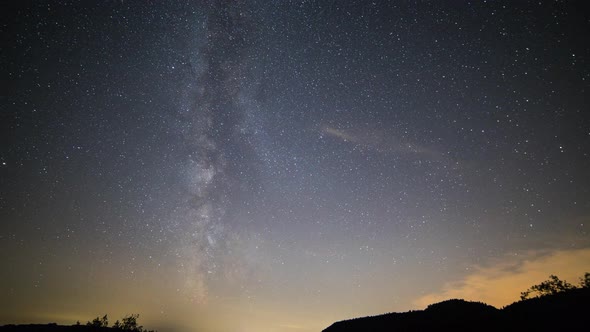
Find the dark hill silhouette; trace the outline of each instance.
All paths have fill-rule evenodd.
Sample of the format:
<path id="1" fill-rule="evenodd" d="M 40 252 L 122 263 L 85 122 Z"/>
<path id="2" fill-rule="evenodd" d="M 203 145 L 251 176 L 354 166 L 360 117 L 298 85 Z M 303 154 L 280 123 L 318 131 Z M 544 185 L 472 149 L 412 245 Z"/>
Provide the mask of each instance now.
<path id="1" fill-rule="evenodd" d="M 501 309 L 482 303 L 453 299 L 430 305 L 425 310 L 413 311 L 402 313 L 392 313 L 376 316 L 360 318 L 336 322 L 322 332 L 376 332 L 385 331 L 389 332 L 424 331 L 494 331 L 503 330 L 546 331 L 583 330 L 589 326 L 588 315 L 590 311 L 590 288 L 578 288 L 556 294 L 539 297 L 516 302 Z"/>

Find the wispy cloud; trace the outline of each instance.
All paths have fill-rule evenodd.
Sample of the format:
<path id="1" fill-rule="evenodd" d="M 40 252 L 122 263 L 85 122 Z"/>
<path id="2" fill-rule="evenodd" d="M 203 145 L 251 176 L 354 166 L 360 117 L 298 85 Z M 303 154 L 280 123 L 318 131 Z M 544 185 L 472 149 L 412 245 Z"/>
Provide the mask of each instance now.
<path id="1" fill-rule="evenodd" d="M 321 128 L 321 133 L 334 138 L 353 144 L 358 148 L 380 152 L 380 153 L 395 154 L 408 157 L 422 159 L 427 159 L 435 161 L 448 161 L 448 157 L 442 152 L 419 143 L 401 139 L 390 133 L 384 130 L 368 128 L 342 129 L 329 126 L 325 126 Z"/>
<path id="2" fill-rule="evenodd" d="M 492 262 L 486 266 L 476 266 L 473 271 L 457 281 L 445 284 L 441 290 L 421 297 L 414 301 L 415 306 L 425 307 L 430 304 L 453 298 L 484 302 L 499 307 L 505 306 L 519 299 L 520 293 L 531 286 L 547 279 L 549 275 L 553 274 L 573 284 L 577 284 L 580 277 L 586 272 L 590 271 L 590 248 L 571 250 L 557 250 L 549 252 L 529 252 L 517 255 L 507 256 Z"/>
<path id="3" fill-rule="evenodd" d="M 359 143 L 359 142 L 358 138 L 347 133 L 346 131 L 330 127 L 324 127 L 322 131 L 324 133 L 340 139 L 344 141 L 349 141 L 355 143 Z"/>

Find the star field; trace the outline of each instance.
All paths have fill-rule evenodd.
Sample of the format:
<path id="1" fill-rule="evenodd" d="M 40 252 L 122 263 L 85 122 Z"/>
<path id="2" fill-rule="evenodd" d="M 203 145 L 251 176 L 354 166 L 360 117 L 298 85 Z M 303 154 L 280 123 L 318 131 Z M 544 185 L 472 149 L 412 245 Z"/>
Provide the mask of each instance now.
<path id="1" fill-rule="evenodd" d="M 420 308 L 441 296 L 471 296 L 499 307 L 517 299 L 520 291 L 550 274 L 573 278 L 590 269 L 590 118 L 587 107 L 590 90 L 590 49 L 586 40 L 590 24 L 582 1 L 526 2 L 492 1 L 475 2 L 197 1 L 147 4 L 133 1 L 81 2 L 42 2 L 3 5 L 0 187 L 0 293 L 3 297 L 0 324 L 56 321 L 67 325 L 108 313 L 111 318 L 139 312 L 144 326 L 162 331 L 290 331 L 319 331 L 339 319 Z M 504 297 L 487 291 L 500 279 L 516 289 Z"/>

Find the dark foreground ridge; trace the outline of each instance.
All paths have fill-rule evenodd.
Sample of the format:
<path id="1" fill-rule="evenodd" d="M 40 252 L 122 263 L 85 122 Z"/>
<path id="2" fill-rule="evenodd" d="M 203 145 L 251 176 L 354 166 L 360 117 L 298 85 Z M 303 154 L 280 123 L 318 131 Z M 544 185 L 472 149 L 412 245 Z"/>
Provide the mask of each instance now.
<path id="1" fill-rule="evenodd" d="M 99 327 L 80 325 L 73 325 L 69 326 L 63 325 L 58 325 L 55 323 L 51 323 L 47 324 L 37 324 L 15 325 L 10 325 L 0 326 L 0 331 L 5 332 L 27 332 L 31 331 L 40 332 L 110 332 L 121 331 L 120 329 L 116 329 L 107 327 Z"/>
<path id="2" fill-rule="evenodd" d="M 0 326 L 0 331 L 3 332 L 71 332 L 124 332 L 128 331 L 141 332 L 139 331 L 146 332 L 145 330 L 124 330 L 119 328 L 107 327 L 101 327 L 81 325 L 58 325 L 55 323 L 50 323 L 48 324 L 38 324 L 8 325 Z"/>
<path id="3" fill-rule="evenodd" d="M 589 326 L 588 315 L 590 311 L 590 288 L 578 288 L 555 294 L 519 301 L 500 309 L 480 302 L 471 302 L 455 299 L 442 302 L 428 306 L 425 310 L 413 311 L 402 313 L 392 313 L 376 316 L 359 318 L 336 322 L 322 332 L 352 332 L 369 331 L 373 332 L 386 331 L 390 332 L 407 331 L 501 331 L 515 330 L 530 331 L 553 331 L 576 330 Z"/>
<path id="4" fill-rule="evenodd" d="M 144 329 L 137 321 L 139 315 L 132 315 L 123 317 L 121 321 L 117 320 L 110 328 L 109 325 L 107 314 L 102 317 L 97 317 L 83 325 L 78 322 L 74 325 L 58 325 L 55 323 L 44 324 L 8 325 L 0 326 L 0 332 L 27 332 L 31 331 L 40 332 L 154 332 L 156 331 Z"/>

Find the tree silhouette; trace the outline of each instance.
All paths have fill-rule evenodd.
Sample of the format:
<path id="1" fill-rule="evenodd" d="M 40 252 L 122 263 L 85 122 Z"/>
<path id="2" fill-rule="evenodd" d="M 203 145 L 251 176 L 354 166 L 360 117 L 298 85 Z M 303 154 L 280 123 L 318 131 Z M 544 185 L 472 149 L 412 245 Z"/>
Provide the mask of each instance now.
<path id="1" fill-rule="evenodd" d="M 584 276 L 585 277 L 580 278 L 580 287 L 583 288 L 590 288 L 590 273 L 588 272 L 586 272 Z"/>
<path id="2" fill-rule="evenodd" d="M 537 285 L 534 285 L 524 292 L 521 293 L 521 300 L 525 300 L 529 298 L 555 294 L 577 288 L 564 280 L 560 280 L 556 275 L 550 275 L 549 279 Z"/>
<path id="3" fill-rule="evenodd" d="M 153 330 L 149 330 L 145 329 L 140 325 L 138 323 L 139 314 L 132 314 L 122 318 L 121 321 L 116 320 L 111 329 L 122 331 L 137 332 L 153 332 Z M 86 326 L 93 328 L 108 328 L 108 318 L 106 314 L 102 318 L 98 317 L 86 323 Z M 79 325 L 79 322 L 76 324 Z"/>
<path id="4" fill-rule="evenodd" d="M 108 318 L 106 314 L 101 318 L 97 317 L 91 322 L 87 322 L 87 324 L 85 325 L 98 328 L 104 327 L 108 327 Z"/>
<path id="5" fill-rule="evenodd" d="M 128 331 L 139 331 L 139 332 L 143 331 L 143 327 L 142 326 L 138 326 L 137 321 L 138 316 L 139 318 L 139 314 L 132 314 L 123 318 L 122 317 L 121 329 Z"/>

